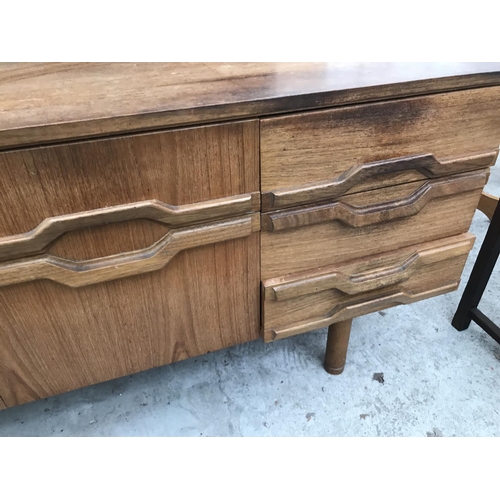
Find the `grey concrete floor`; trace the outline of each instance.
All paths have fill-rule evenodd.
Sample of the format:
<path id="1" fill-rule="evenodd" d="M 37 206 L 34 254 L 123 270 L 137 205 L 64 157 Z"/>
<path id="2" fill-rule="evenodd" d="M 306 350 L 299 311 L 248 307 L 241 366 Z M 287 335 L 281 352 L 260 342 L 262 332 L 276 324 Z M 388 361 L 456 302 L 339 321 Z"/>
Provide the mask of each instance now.
<path id="1" fill-rule="evenodd" d="M 455 332 L 450 323 L 489 223 L 483 214 L 476 212 L 471 230 L 478 237 L 467 263 L 459 291 L 408 306 L 401 306 L 354 320 L 346 370 L 339 376 L 330 376 L 321 368 L 326 340 L 326 329 L 319 330 L 266 345 L 257 341 L 10 409 L 0 411 L 0 436 L 431 436 L 500 436 L 500 347 L 474 324 L 465 332 Z M 500 323 L 500 267 L 498 263 L 481 303 L 481 309 Z M 486 191 L 500 195 L 500 161 L 492 172 Z M 383 372 L 384 383 L 373 379 L 373 374 Z"/>

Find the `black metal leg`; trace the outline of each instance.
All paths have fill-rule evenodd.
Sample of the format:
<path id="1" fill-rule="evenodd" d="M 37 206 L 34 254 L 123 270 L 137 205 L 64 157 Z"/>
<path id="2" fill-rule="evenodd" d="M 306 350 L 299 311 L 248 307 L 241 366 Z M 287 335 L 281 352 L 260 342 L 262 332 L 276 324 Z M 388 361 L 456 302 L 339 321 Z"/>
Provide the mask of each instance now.
<path id="1" fill-rule="evenodd" d="M 497 342 L 500 343 L 500 327 L 499 327 L 478 309 L 474 308 L 469 313 L 472 320 Z"/>
<path id="2" fill-rule="evenodd" d="M 468 282 L 452 322 L 452 324 L 457 330 L 462 331 L 469 327 L 471 320 L 473 320 L 479 324 L 482 319 L 486 318 L 477 308 L 500 253 L 500 202 L 494 213 Z M 489 320 L 490 327 L 492 325 L 497 328 L 495 334 L 499 335 L 498 327 Z M 492 334 L 485 329 L 490 335 Z"/>

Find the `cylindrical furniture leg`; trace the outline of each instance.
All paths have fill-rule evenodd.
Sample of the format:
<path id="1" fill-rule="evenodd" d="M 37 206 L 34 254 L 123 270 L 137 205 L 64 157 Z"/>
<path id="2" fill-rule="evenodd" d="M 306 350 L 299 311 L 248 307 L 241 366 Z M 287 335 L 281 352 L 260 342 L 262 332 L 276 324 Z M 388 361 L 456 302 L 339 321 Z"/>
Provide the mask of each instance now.
<path id="1" fill-rule="evenodd" d="M 352 322 L 352 318 L 329 326 L 327 343 L 325 356 L 324 367 L 327 372 L 333 375 L 338 375 L 342 373 L 344 369 Z"/>

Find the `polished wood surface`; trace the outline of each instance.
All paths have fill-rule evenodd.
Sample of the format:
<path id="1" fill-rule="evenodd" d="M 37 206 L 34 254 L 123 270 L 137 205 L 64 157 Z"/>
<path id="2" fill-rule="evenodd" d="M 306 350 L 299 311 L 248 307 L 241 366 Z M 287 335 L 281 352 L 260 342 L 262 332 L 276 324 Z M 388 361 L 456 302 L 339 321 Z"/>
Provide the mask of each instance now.
<path id="1" fill-rule="evenodd" d="M 208 224 L 170 230 L 162 239 L 150 247 L 142 250 L 84 261 L 74 261 L 54 256 L 50 254 L 0 263 L 0 287 L 15 284 L 44 279 L 49 280 L 72 287 L 81 287 L 159 270 L 169 264 L 175 255 L 184 250 L 233 239 L 245 237 L 260 229 L 260 219 L 258 213 L 239 218 L 229 219 Z"/>
<path id="2" fill-rule="evenodd" d="M 308 272 L 263 281 L 262 288 L 263 339 L 267 342 L 325 327 L 337 322 L 401 304 L 406 304 L 455 290 L 458 286 L 461 274 L 469 252 L 474 242 L 473 235 L 466 234 L 399 249 L 394 251 L 348 262 L 343 265 L 321 269 L 312 269 Z M 287 297 L 283 300 L 274 300 L 272 290 L 280 281 L 282 284 L 317 280 L 321 275 L 326 280 L 316 290 L 308 286 L 303 294 Z M 415 255 L 425 255 L 423 265 L 419 265 L 410 273 L 405 273 L 405 264 L 415 259 Z M 346 275 L 353 284 L 349 287 L 340 286 L 330 279 L 332 274 Z M 375 287 L 366 287 L 361 282 L 358 287 L 356 282 L 365 280 L 367 275 L 375 278 Z M 386 280 L 382 279 L 377 281 L 378 277 L 387 277 L 390 273 L 401 274 L 402 279 Z"/>
<path id="3" fill-rule="evenodd" d="M 261 187 L 263 194 L 263 210 L 296 204 L 314 202 L 333 196 L 428 178 L 429 154 L 440 164 L 437 175 L 447 175 L 466 170 L 493 165 L 500 140 L 500 86 L 348 107 L 323 111 L 287 115 L 261 120 Z M 395 160 L 416 155 L 426 155 L 409 165 Z M 362 167 L 374 163 L 375 167 Z"/>
<path id="4" fill-rule="evenodd" d="M 372 101 L 500 84 L 500 63 L 198 63 L 2 63 L 0 67 L 0 148 L 78 138 L 239 118 Z"/>
<path id="5" fill-rule="evenodd" d="M 261 273 L 264 280 L 319 267 L 336 264 L 417 244 L 463 233 L 468 230 L 480 196 L 488 175 L 485 170 L 448 178 L 422 182 L 417 182 L 349 195 L 332 204 L 262 214 L 262 228 L 268 228 L 270 219 L 275 232 L 264 230 L 261 234 Z M 432 196 L 425 193 L 432 193 L 435 182 L 438 195 Z"/>
<path id="6" fill-rule="evenodd" d="M 150 273 L 79 288 L 70 288 L 47 280 L 0 287 L 0 395 L 9 407 L 191 357 L 257 339 L 259 335 L 259 233 L 253 233 L 248 237 L 182 251 L 163 269 Z"/>
<path id="7" fill-rule="evenodd" d="M 258 120 L 234 123 L 84 142 L 0 153 L 0 191 L 1 195 L 0 214 L 0 237 L 10 236 L 32 231 L 47 218 L 65 216 L 86 211 L 152 200 L 157 200 L 173 207 L 215 200 L 259 191 L 259 131 Z"/>
<path id="8" fill-rule="evenodd" d="M 479 201 L 477 209 L 484 213 L 487 217 L 491 220 L 499 202 L 499 198 L 489 194 L 483 192 Z"/>
<path id="9" fill-rule="evenodd" d="M 328 333 L 324 364 L 325 370 L 332 375 L 338 375 L 342 373 L 344 369 L 346 360 L 348 346 L 352 324 L 352 319 L 349 319 L 329 326 Z"/>

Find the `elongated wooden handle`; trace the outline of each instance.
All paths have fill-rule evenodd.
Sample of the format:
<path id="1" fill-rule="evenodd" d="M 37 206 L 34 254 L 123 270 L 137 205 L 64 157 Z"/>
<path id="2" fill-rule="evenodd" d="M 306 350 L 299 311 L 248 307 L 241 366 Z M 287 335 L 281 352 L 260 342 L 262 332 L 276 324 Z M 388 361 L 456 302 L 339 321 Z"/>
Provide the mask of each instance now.
<path id="1" fill-rule="evenodd" d="M 293 279 L 284 283 L 275 284 L 263 282 L 264 300 L 282 301 L 330 289 L 336 289 L 350 295 L 357 294 L 402 283 L 426 266 L 462 255 L 468 254 L 475 240 L 468 234 L 469 238 L 442 246 L 417 251 L 407 256 L 403 256 L 398 263 L 359 272 L 359 264 L 349 264 L 337 267 L 337 269 L 313 276 Z"/>
<path id="2" fill-rule="evenodd" d="M 259 230 L 259 214 L 254 214 L 228 220 L 171 230 L 161 239 L 149 248 L 117 255 L 85 261 L 74 261 L 48 255 L 36 257 L 21 259 L 0 264 L 0 286 L 4 286 L 41 279 L 48 279 L 72 287 L 79 287 L 154 271 L 162 268 L 179 252 L 186 249 L 248 236 L 253 232 Z"/>
<path id="3" fill-rule="evenodd" d="M 336 178 L 321 182 L 305 184 L 291 188 L 285 188 L 263 193 L 262 198 L 262 211 L 268 211 L 298 205 L 332 199 L 340 196 L 348 191 L 358 184 L 368 179 L 387 174 L 405 171 L 414 170 L 430 179 L 493 166 L 498 156 L 498 150 L 479 154 L 468 157 L 444 161 L 438 161 L 433 154 L 418 155 L 380 161 L 352 167 Z"/>
<path id="4" fill-rule="evenodd" d="M 408 196 L 394 201 L 360 207 L 352 206 L 348 202 L 340 201 L 316 207 L 312 207 L 262 214 L 262 229 L 271 232 L 288 229 L 335 220 L 339 220 L 352 227 L 362 227 L 374 224 L 386 222 L 414 215 L 420 212 L 431 200 L 473 190 L 482 189 L 487 179 L 487 173 L 485 171 L 461 175 L 450 179 L 428 181 L 421 186 Z"/>
<path id="5" fill-rule="evenodd" d="M 407 304 L 419 301 L 456 290 L 459 285 L 459 280 L 431 290 L 415 294 L 409 292 L 403 291 L 359 303 L 355 303 L 347 305 L 341 305 L 333 309 L 328 316 L 320 319 L 309 321 L 289 327 L 267 330 L 263 334 L 263 338 L 265 342 L 269 342 L 285 338 L 302 333 L 326 327 L 334 323 L 374 312 L 378 310 L 386 309 L 401 304 Z"/>
<path id="6" fill-rule="evenodd" d="M 208 201 L 178 206 L 174 206 L 155 200 L 144 201 L 48 218 L 44 220 L 32 231 L 22 234 L 0 238 L 0 260 L 18 258 L 43 252 L 51 242 L 61 235 L 69 231 L 105 224 L 140 219 L 148 219 L 163 223 L 173 228 L 212 220 L 224 217 L 228 217 L 241 215 L 259 210 L 259 193 L 256 192 Z"/>

